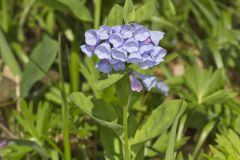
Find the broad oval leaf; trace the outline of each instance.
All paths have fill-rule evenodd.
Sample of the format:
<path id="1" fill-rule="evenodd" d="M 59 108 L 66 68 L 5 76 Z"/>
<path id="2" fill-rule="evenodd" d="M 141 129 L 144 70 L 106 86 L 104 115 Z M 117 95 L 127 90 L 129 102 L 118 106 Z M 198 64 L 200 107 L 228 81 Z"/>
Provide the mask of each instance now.
<path id="1" fill-rule="evenodd" d="M 123 18 L 123 14 L 122 16 L 123 11 L 122 7 L 120 5 L 116 4 L 117 5 L 114 5 L 110 11 L 110 12 L 107 18 L 107 24 L 108 26 L 112 26 L 122 24 Z"/>
<path id="2" fill-rule="evenodd" d="M 109 73 L 108 78 L 102 80 L 98 80 L 95 84 L 95 85 L 97 89 L 98 90 L 100 91 L 112 85 L 118 81 L 122 78 L 123 78 L 125 74 L 123 73 L 124 74 L 118 73 L 113 73 L 115 74 L 110 74 Z"/>
<path id="3" fill-rule="evenodd" d="M 35 82 L 41 79 L 45 75 L 44 71 L 47 72 L 53 63 L 56 57 L 58 49 L 58 44 L 57 42 L 46 35 L 45 34 L 42 40 L 33 50 L 30 57 L 31 57 L 29 62 L 26 66 L 22 76 L 21 90 L 21 94 L 23 97 L 27 96 L 29 91 Z"/>
<path id="4" fill-rule="evenodd" d="M 159 135 L 168 129 L 173 122 L 176 118 L 180 109 L 180 107 L 186 107 L 187 103 L 181 100 L 172 100 L 167 102 L 166 102 L 156 108 L 148 118 L 141 124 L 134 137 L 130 142 L 132 145 L 141 143 L 149 140 Z"/>
<path id="5" fill-rule="evenodd" d="M 125 2 L 123 10 L 123 18 L 125 23 L 129 23 L 129 22 L 134 20 L 135 16 L 135 12 L 134 5 L 132 1 L 133 0 L 125 0 Z"/>
<path id="6" fill-rule="evenodd" d="M 69 99 L 86 114 L 92 118 L 100 124 L 106 127 L 111 128 L 119 133 L 120 133 L 122 126 L 118 124 L 117 123 L 117 115 L 115 111 L 112 107 L 112 106 L 108 104 L 101 100 L 98 100 L 94 102 L 92 100 L 92 96 L 85 96 L 83 93 L 79 92 L 74 92 L 70 94 Z"/>
<path id="7" fill-rule="evenodd" d="M 155 7 L 154 3 L 148 3 L 146 4 L 145 4 L 136 10 L 136 20 L 137 22 L 141 22 L 147 20 L 152 17 L 155 11 Z"/>

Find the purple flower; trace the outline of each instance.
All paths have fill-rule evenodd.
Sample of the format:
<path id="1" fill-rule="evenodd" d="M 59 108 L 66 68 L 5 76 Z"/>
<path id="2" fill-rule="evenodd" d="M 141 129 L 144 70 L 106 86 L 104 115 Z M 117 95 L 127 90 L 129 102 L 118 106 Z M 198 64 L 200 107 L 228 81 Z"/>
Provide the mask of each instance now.
<path id="1" fill-rule="evenodd" d="M 95 53 L 99 59 L 110 59 L 111 58 L 110 45 L 109 43 L 105 42 L 101 44 L 96 47 L 95 52 Z"/>
<path id="2" fill-rule="evenodd" d="M 83 52 L 89 57 L 91 57 L 93 55 L 95 47 L 91 46 L 87 44 L 83 44 L 85 45 L 81 45 L 80 47 L 82 51 Z"/>
<path id="3" fill-rule="evenodd" d="M 137 78 L 141 79 L 141 80 L 143 83 L 146 89 L 149 91 L 156 85 L 156 81 L 157 81 L 156 77 L 152 76 L 147 76 L 134 71 L 133 73 Z"/>
<path id="4" fill-rule="evenodd" d="M 99 39 L 104 40 L 108 39 L 110 35 L 111 35 L 113 31 L 111 27 L 105 26 L 100 26 L 100 28 L 97 32 L 97 33 L 99 37 Z"/>
<path id="5" fill-rule="evenodd" d="M 124 40 L 121 34 L 119 33 L 114 33 L 110 36 L 109 41 L 113 46 L 115 48 L 119 47 L 120 46 L 124 43 Z"/>
<path id="6" fill-rule="evenodd" d="M 113 33 L 120 33 L 122 26 L 123 25 L 118 25 L 120 26 L 114 26 L 112 27 L 113 31 Z"/>
<path id="7" fill-rule="evenodd" d="M 120 32 L 122 35 L 124 39 L 131 38 L 132 38 L 133 34 L 133 33 L 135 29 L 133 25 L 127 24 L 128 25 L 123 25 L 121 28 Z"/>
<path id="8" fill-rule="evenodd" d="M 163 92 L 165 95 L 168 95 L 169 89 L 169 87 L 163 82 L 160 81 L 156 83 L 156 88 Z"/>
<path id="9" fill-rule="evenodd" d="M 129 74 L 130 83 L 132 91 L 140 92 L 142 89 L 142 85 L 140 81 L 132 74 Z"/>
<path id="10" fill-rule="evenodd" d="M 150 31 L 150 37 L 152 41 L 154 44 L 154 45 L 158 45 L 160 40 L 163 38 L 164 34 L 164 32 L 156 31 Z"/>
<path id="11" fill-rule="evenodd" d="M 131 53 L 137 52 L 139 49 L 139 45 L 138 40 L 137 42 L 134 38 L 131 38 L 127 39 L 122 48 L 124 48 L 122 49 L 128 52 Z"/>
<path id="12" fill-rule="evenodd" d="M 97 30 L 91 29 L 86 32 L 85 33 L 85 40 L 86 44 L 93 46 L 95 46 L 97 44 L 98 40 L 98 36 L 96 31 Z"/>
<path id="13" fill-rule="evenodd" d="M 113 69 L 116 71 L 121 71 L 125 70 L 125 63 L 123 62 L 118 62 L 113 65 Z"/>
<path id="14" fill-rule="evenodd" d="M 111 66 L 108 60 L 104 59 L 103 59 L 99 61 L 100 62 L 96 64 L 96 68 L 101 72 L 106 73 L 110 73 L 112 70 Z"/>
<path id="15" fill-rule="evenodd" d="M 155 65 L 159 64 L 159 63 L 164 61 L 164 59 L 163 59 L 166 54 L 166 50 L 160 47 L 154 47 L 154 50 L 151 54 L 151 55 L 155 61 Z"/>
<path id="16" fill-rule="evenodd" d="M 147 52 L 152 52 L 154 50 L 154 46 L 150 43 L 151 44 L 147 43 L 147 44 L 144 42 L 140 42 L 140 53 L 143 54 Z"/>
<path id="17" fill-rule="evenodd" d="M 125 51 L 121 48 L 112 48 L 111 50 L 112 56 L 113 58 L 120 61 L 125 62 L 127 61 L 127 52 Z"/>
<path id="18" fill-rule="evenodd" d="M 96 30 L 95 29 L 91 29 L 85 32 L 85 44 L 80 47 L 85 54 L 90 57 L 95 53 L 100 61 L 96 66 L 99 71 L 106 73 L 111 73 L 112 69 L 116 71 L 125 70 L 130 64 L 134 64 L 138 65 L 141 69 L 147 69 L 155 66 L 164 61 L 164 57 L 166 54 L 166 50 L 158 46 L 159 41 L 164 37 L 164 33 L 159 31 L 151 31 L 142 25 L 135 23 L 120 25 L 111 27 L 107 26 L 100 26 L 100 28 Z M 147 87 L 148 91 L 152 86 L 147 85 L 147 81 L 145 85 L 145 78 L 142 83 Z M 100 60 L 107 60 L 107 62 L 103 61 Z"/>
<path id="19" fill-rule="evenodd" d="M 130 63 L 136 64 L 142 62 L 142 57 L 140 53 L 138 52 L 134 52 L 136 53 L 131 53 L 128 57 L 128 61 L 127 59 L 128 63 Z"/>
<path id="20" fill-rule="evenodd" d="M 150 35 L 150 33 L 148 29 L 144 27 L 142 27 L 138 29 L 134 32 L 134 38 L 138 41 L 145 41 Z"/>
<path id="21" fill-rule="evenodd" d="M 143 59 L 142 57 L 142 62 L 138 63 L 139 66 L 143 69 L 147 69 L 151 67 L 155 66 L 155 59 L 151 56 L 151 52 L 154 52 L 152 51 L 149 53 L 145 53 L 142 55 Z"/>

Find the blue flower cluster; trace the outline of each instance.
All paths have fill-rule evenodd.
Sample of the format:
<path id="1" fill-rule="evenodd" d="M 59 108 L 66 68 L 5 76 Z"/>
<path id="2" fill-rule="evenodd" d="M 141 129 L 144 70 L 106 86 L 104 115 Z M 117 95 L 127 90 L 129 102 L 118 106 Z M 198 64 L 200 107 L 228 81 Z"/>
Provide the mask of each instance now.
<path id="1" fill-rule="evenodd" d="M 102 26 L 97 30 L 92 29 L 88 30 L 85 34 L 85 42 L 87 43 L 81 46 L 81 50 L 90 57 L 95 53 L 100 60 L 96 67 L 100 71 L 105 73 L 109 73 L 113 70 L 117 71 L 121 70 L 125 70 L 125 63 L 131 63 L 138 64 L 142 69 L 146 69 L 154 66 L 158 64 L 163 61 L 163 58 L 166 54 L 166 50 L 158 46 L 159 41 L 164 37 L 164 33 L 159 31 L 150 31 L 145 27 L 139 24 L 134 23 L 130 24 L 122 25 L 110 27 L 106 26 Z"/>
<path id="2" fill-rule="evenodd" d="M 120 25 L 111 27 L 107 26 L 101 26 L 98 30 L 92 29 L 85 32 L 85 40 L 86 44 L 82 45 L 81 49 L 87 56 L 91 57 L 94 53 L 100 60 L 96 67 L 100 72 L 107 73 L 111 73 L 114 69 L 114 71 L 118 71 L 125 70 L 127 64 L 136 64 L 143 69 L 147 69 L 159 64 L 159 63 L 163 61 L 163 58 L 166 54 L 166 50 L 158 46 L 159 42 L 163 37 L 165 33 L 158 31 L 151 31 L 145 27 L 139 24 L 135 23 Z M 145 77 L 137 78 L 142 79 L 143 83 L 149 91 L 157 83 L 152 82 L 148 84 L 147 76 Z M 136 74 L 130 74 L 131 76 L 129 77 L 131 82 L 136 82 L 135 79 L 137 80 Z M 141 91 L 143 87 L 139 87 L 141 88 L 135 89 L 135 91 Z M 139 81 L 140 85 L 135 84 L 138 86 L 142 85 Z M 147 81 L 145 85 L 145 80 Z"/>

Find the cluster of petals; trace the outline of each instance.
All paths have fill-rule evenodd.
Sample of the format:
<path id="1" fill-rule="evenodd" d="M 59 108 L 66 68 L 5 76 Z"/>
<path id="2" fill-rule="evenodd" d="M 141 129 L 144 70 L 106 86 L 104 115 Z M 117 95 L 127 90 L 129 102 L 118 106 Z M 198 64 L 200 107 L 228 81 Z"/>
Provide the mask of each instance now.
<path id="1" fill-rule="evenodd" d="M 166 54 L 166 50 L 159 46 L 158 47 L 159 42 L 163 37 L 165 33 L 158 31 L 152 31 L 141 25 L 136 23 L 129 24 L 121 25 L 111 27 L 107 26 L 102 26 L 98 29 L 91 29 L 85 32 L 85 44 L 80 47 L 82 51 L 88 56 L 91 57 L 95 54 L 100 60 L 96 65 L 96 68 L 101 72 L 110 74 L 113 71 L 124 71 L 128 64 L 136 64 L 143 69 L 147 69 L 153 67 L 157 65 L 165 59 L 163 59 Z M 142 88 L 142 83 L 143 83 L 147 90 L 149 90 L 153 87 L 162 86 L 156 83 L 156 78 L 151 76 L 140 76 L 132 72 L 129 76 L 131 84 L 136 87 L 131 87 L 133 91 L 141 92 Z M 138 79 L 139 79 L 143 82 L 141 83 Z"/>
<path id="2" fill-rule="evenodd" d="M 158 47 L 159 42 L 163 37 L 165 33 L 158 31 L 151 31 L 145 27 L 141 25 L 136 23 L 129 24 L 110 27 L 108 26 L 101 26 L 98 30 L 92 29 L 85 32 L 85 40 L 86 44 L 82 45 L 81 49 L 86 55 L 90 57 L 95 54 L 100 60 L 96 67 L 100 72 L 109 73 L 114 70 L 114 71 L 125 70 L 126 64 L 137 64 L 140 68 L 145 69 L 150 68 L 158 64 L 163 61 L 163 58 L 166 54 L 166 50 L 159 46 Z"/>

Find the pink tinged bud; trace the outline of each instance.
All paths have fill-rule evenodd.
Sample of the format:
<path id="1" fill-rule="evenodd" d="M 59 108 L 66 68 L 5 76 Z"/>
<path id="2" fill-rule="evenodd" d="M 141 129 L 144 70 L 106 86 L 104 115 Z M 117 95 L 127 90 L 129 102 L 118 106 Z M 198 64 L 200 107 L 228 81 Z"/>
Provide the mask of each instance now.
<path id="1" fill-rule="evenodd" d="M 141 92 L 142 88 L 142 84 L 141 83 L 133 74 L 129 74 L 130 83 L 132 91 Z"/>

